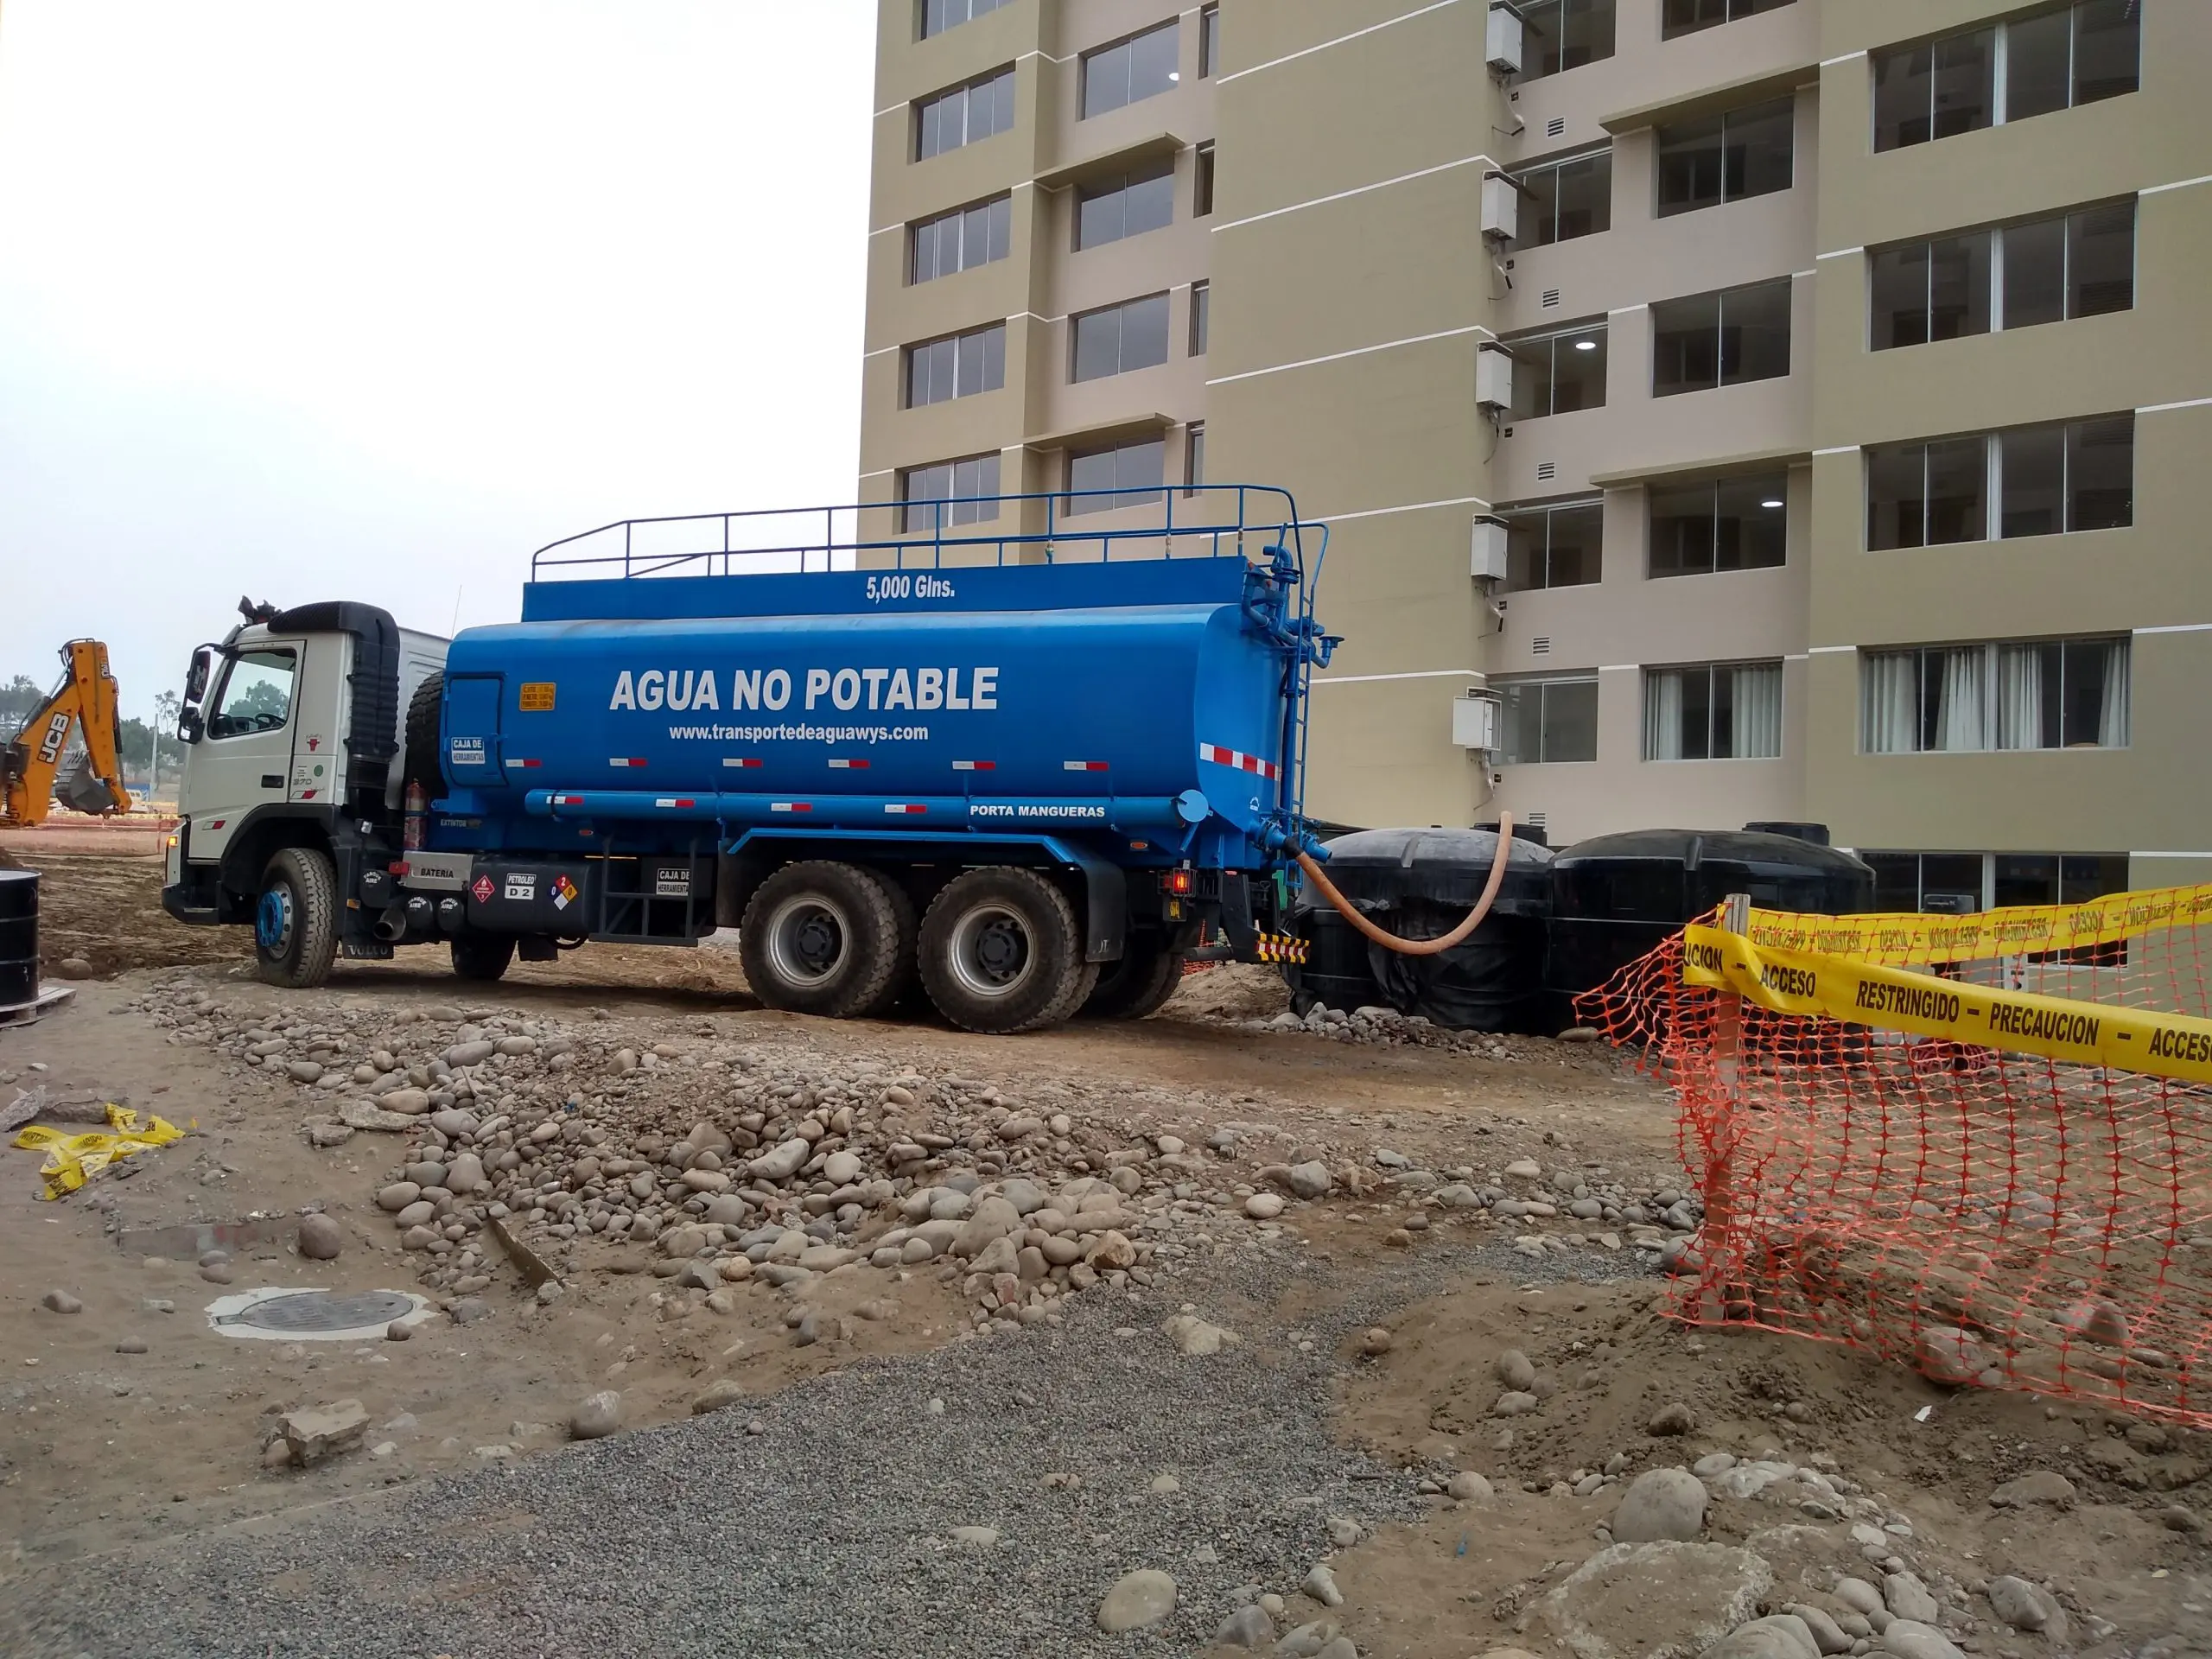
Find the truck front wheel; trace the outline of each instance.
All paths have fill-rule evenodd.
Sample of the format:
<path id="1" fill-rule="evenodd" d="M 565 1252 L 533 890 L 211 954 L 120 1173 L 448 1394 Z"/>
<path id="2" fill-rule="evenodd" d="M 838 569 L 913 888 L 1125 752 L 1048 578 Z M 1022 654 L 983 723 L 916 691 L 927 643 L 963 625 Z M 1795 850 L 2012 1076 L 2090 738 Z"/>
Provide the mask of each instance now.
<path id="1" fill-rule="evenodd" d="M 911 906 L 885 881 L 868 870 L 843 862 L 811 861 L 785 866 L 771 875 L 752 893 L 741 920 L 739 947 L 741 964 L 753 993 L 770 1008 L 837 1018 L 880 1014 L 898 997 L 912 957 Z"/>
<path id="2" fill-rule="evenodd" d="M 514 957 L 517 942 L 512 935 L 467 931 L 454 936 L 451 942 L 451 957 L 454 972 L 461 978 L 480 982 L 496 982 L 503 976 Z"/>
<path id="3" fill-rule="evenodd" d="M 257 976 L 265 982 L 289 988 L 309 988 L 327 982 L 338 945 L 337 881 L 329 855 L 315 848 L 296 847 L 280 849 L 266 865 L 254 917 Z"/>
<path id="4" fill-rule="evenodd" d="M 1056 886 L 1035 872 L 1015 868 L 969 870 L 947 885 L 931 903 L 921 924 L 918 964 L 924 988 L 944 1017 L 967 1029 L 985 1033 L 1012 1033 L 1040 1028 L 1065 1020 L 1082 1004 L 1097 982 L 1097 965 L 1084 962 L 1082 938 L 1073 908 Z"/>

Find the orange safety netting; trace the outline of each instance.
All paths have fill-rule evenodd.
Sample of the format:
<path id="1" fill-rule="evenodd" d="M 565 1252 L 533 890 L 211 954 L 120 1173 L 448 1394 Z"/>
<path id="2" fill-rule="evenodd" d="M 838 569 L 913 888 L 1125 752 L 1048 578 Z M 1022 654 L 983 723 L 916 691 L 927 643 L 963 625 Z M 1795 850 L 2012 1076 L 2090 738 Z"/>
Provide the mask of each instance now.
<path id="1" fill-rule="evenodd" d="M 2067 906 L 1990 912 L 1972 918 L 1798 917 L 1754 910 L 1738 932 L 1693 925 L 1578 1001 L 1580 1015 L 1669 1084 L 1679 1101 L 1679 1150 L 1700 1189 L 1705 1222 L 1677 1265 L 1672 1311 L 1690 1323 L 1743 1323 L 1860 1347 L 1948 1383 L 2018 1389 L 2093 1401 L 2212 1427 L 2212 887 L 2115 896 L 2097 917 Z M 1863 1020 L 1835 1017 L 1834 1008 L 1870 1007 Z M 1986 1043 L 1935 1033 L 1963 1030 L 1994 1038 Z"/>

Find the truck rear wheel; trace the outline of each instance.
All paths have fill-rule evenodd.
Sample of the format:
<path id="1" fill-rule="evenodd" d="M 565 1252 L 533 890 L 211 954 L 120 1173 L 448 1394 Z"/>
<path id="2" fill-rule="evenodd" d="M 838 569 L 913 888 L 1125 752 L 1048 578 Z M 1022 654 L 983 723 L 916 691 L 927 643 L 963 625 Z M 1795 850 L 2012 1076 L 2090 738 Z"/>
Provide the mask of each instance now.
<path id="1" fill-rule="evenodd" d="M 770 1008 L 837 1018 L 870 1015 L 887 1009 L 902 990 L 901 974 L 912 962 L 911 909 L 886 881 L 869 870 L 842 862 L 811 861 L 785 866 L 765 880 L 750 897 L 741 921 L 739 948 L 741 963 L 753 992 Z"/>
<path id="2" fill-rule="evenodd" d="M 1167 950 L 1160 938 L 1132 934 L 1126 944 L 1124 956 L 1119 962 L 1103 965 L 1096 985 L 1081 1010 L 1086 1017 L 1126 1020 L 1144 1019 L 1161 1007 L 1179 988 L 1185 963 L 1182 954 Z"/>
<path id="3" fill-rule="evenodd" d="M 512 935 L 478 932 L 458 933 L 451 941 L 451 961 L 455 975 L 464 979 L 487 982 L 500 980 L 515 956 L 517 942 Z"/>
<path id="4" fill-rule="evenodd" d="M 969 870 L 947 885 L 932 902 L 921 925 L 918 964 L 924 988 L 941 1014 L 957 1026 L 982 1033 L 1012 1033 L 1040 1028 L 1067 1018 L 1090 993 L 1097 980 L 1097 966 L 1084 962 L 1082 938 L 1073 908 L 1056 886 L 1035 872 L 1017 868 Z"/>
<path id="5" fill-rule="evenodd" d="M 265 867 L 254 919 L 257 976 L 264 982 L 292 989 L 318 987 L 327 982 L 337 949 L 338 905 L 336 876 L 329 856 L 316 848 L 280 849 Z"/>

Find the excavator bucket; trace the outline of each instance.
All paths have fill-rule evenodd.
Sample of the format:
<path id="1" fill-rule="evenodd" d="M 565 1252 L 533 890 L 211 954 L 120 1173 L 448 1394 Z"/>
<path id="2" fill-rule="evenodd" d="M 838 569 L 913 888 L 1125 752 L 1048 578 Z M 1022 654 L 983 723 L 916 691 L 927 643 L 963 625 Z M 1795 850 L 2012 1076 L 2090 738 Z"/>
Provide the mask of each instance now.
<path id="1" fill-rule="evenodd" d="M 102 815 L 128 810 L 128 798 L 118 799 L 108 783 L 86 769 L 77 769 L 58 779 L 54 793 L 62 804 L 71 810 L 89 815 Z"/>

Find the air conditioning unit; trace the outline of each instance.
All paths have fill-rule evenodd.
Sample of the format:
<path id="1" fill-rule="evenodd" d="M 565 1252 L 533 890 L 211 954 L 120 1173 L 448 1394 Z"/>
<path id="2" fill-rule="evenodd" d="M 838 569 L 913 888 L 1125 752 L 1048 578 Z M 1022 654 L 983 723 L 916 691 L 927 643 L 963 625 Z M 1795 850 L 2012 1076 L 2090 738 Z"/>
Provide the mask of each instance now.
<path id="1" fill-rule="evenodd" d="M 1524 27 L 1522 17 L 1510 5 L 1494 4 L 1487 16 L 1486 59 L 1490 67 L 1503 75 L 1516 74 L 1522 67 Z"/>
<path id="2" fill-rule="evenodd" d="M 1486 175 L 1483 184 L 1481 201 L 1481 233 L 1486 238 L 1499 240 L 1517 240 L 1519 192 L 1514 181 L 1503 174 L 1495 172 Z"/>
<path id="3" fill-rule="evenodd" d="M 1490 515 L 1477 515 L 1472 524 L 1471 575 L 1475 578 L 1502 583 L 1507 577 L 1508 532 L 1505 523 Z"/>
<path id="4" fill-rule="evenodd" d="M 1513 404 L 1514 363 L 1511 353 L 1501 346 L 1484 341 L 1478 349 L 1476 396 L 1478 406 L 1502 415 L 1510 410 Z"/>
<path id="5" fill-rule="evenodd" d="M 1493 753 L 1498 748 L 1499 700 L 1494 694 L 1471 690 L 1466 695 L 1454 698 L 1452 708 L 1452 741 L 1455 746 L 1471 751 Z"/>

